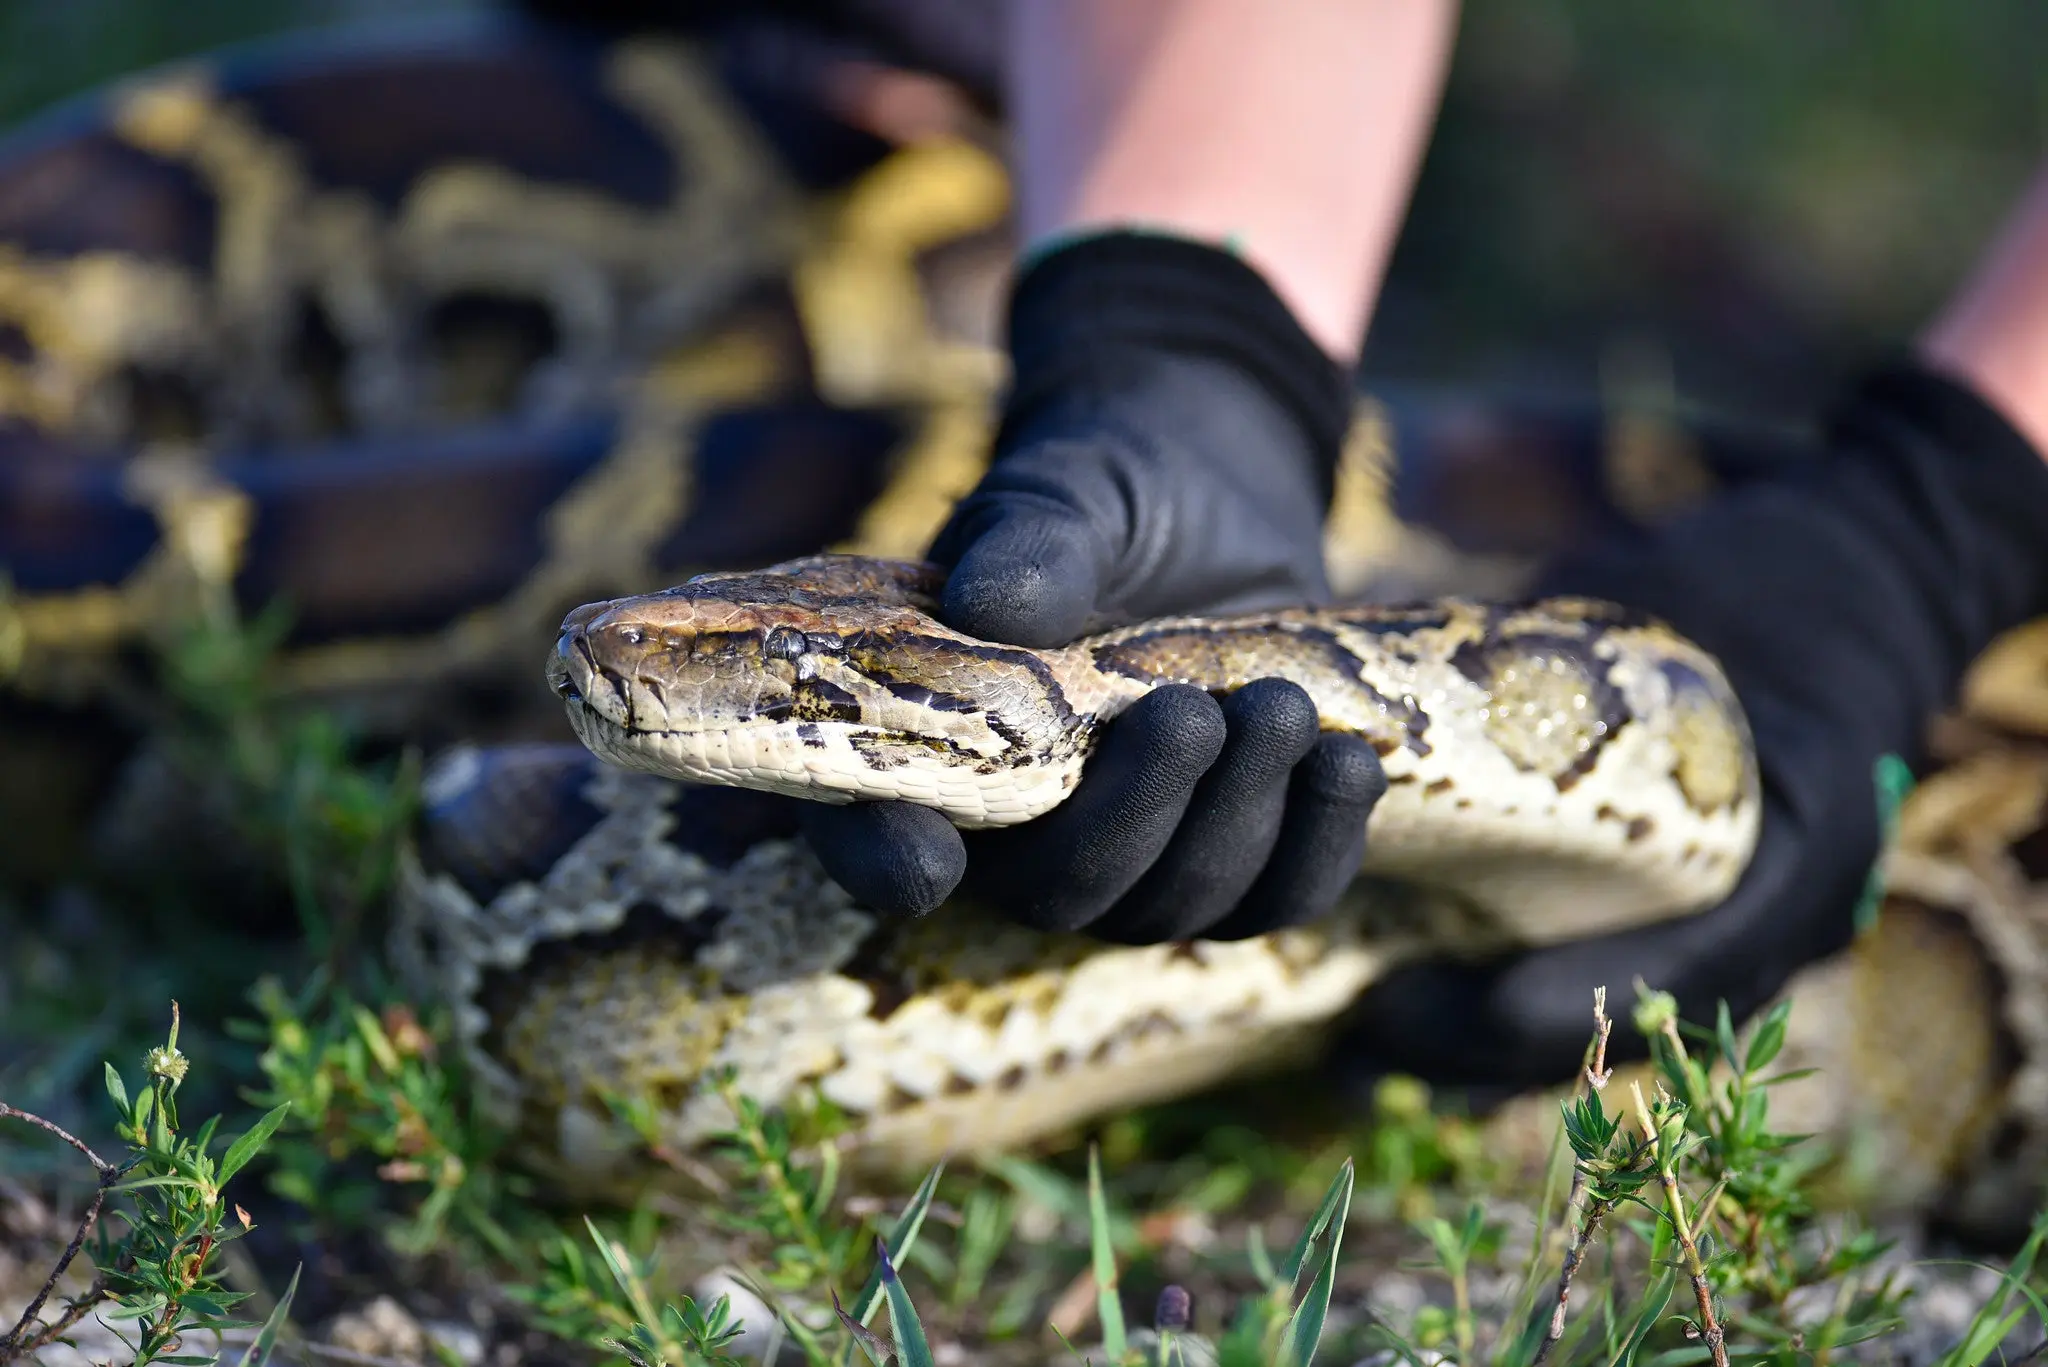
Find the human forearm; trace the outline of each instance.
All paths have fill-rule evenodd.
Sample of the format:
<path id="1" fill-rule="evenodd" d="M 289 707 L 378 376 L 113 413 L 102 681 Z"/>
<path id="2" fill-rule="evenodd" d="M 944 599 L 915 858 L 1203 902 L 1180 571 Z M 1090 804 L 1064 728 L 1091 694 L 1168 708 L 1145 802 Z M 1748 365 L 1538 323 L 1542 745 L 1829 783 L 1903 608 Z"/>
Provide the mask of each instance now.
<path id="1" fill-rule="evenodd" d="M 1009 8 L 1009 83 L 1022 233 L 1028 244 L 1062 233 L 1121 226 L 1157 228 L 1208 242 L 1233 243 L 1290 306 L 1311 336 L 1340 361 L 1356 358 L 1435 115 L 1455 27 L 1454 0 L 1023 0 Z"/>
<path id="2" fill-rule="evenodd" d="M 2040 172 L 1991 247 L 1919 339 L 1918 352 L 1930 367 L 1963 381 L 2003 414 L 2040 452 L 2048 453 L 2048 168 Z"/>

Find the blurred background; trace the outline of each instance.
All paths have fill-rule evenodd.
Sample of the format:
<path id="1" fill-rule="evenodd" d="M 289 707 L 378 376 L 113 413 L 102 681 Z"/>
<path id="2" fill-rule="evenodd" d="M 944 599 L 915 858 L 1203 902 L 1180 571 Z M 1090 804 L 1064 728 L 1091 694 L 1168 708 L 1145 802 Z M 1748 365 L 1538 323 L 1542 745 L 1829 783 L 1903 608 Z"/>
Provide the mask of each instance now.
<path id="1" fill-rule="evenodd" d="M 1368 353 L 1368 369 L 1392 377 L 1515 388 L 1674 385 L 1684 399 L 1771 416 L 1799 416 L 1831 378 L 1914 327 L 1974 255 L 2042 148 L 2048 7 L 2022 0 L 1936 6 L 1902 0 L 1812 0 L 1797 6 L 1616 0 L 1468 0 L 1446 104 Z M 0 3 L 0 127 L 106 79 L 227 43 L 347 20 L 486 9 L 488 0 L 5 0 Z M 955 24 L 987 7 L 958 6 Z"/>

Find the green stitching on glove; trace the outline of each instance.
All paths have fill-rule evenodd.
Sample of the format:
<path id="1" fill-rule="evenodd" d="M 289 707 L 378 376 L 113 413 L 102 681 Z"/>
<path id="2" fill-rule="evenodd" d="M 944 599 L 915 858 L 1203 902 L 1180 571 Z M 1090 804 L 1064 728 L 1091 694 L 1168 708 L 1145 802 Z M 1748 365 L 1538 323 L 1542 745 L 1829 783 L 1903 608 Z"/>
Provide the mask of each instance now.
<path id="1" fill-rule="evenodd" d="M 1875 926 L 1885 890 L 1884 875 L 1884 857 L 1895 837 L 1900 809 L 1916 783 L 1910 769 L 1898 755 L 1889 753 L 1879 757 L 1872 768 L 1880 828 L 1879 850 L 1854 915 L 1854 927 L 1859 935 Z"/>

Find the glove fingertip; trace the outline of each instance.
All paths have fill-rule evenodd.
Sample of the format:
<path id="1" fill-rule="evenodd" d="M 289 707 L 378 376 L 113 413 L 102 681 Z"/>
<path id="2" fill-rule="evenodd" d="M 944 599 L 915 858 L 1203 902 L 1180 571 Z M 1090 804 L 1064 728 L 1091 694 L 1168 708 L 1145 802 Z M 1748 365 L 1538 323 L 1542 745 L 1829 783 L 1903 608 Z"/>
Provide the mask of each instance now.
<path id="1" fill-rule="evenodd" d="M 1288 753 L 1294 761 L 1305 755 L 1318 740 L 1319 716 L 1315 703 L 1305 689 L 1286 678 L 1276 676 L 1254 680 L 1228 696 L 1221 707 L 1232 728 L 1253 727 L 1263 734 L 1276 751 Z"/>
<path id="2" fill-rule="evenodd" d="M 890 915 L 921 917 L 938 908 L 957 887 L 966 871 L 966 850 L 959 833 L 941 812 L 907 802 L 881 802 L 834 806 L 807 801 L 801 816 L 802 832 L 829 876 L 863 905 Z"/>
<path id="3" fill-rule="evenodd" d="M 948 577 L 940 615 L 951 627 L 977 638 L 1036 648 L 1055 648 L 1081 636 L 1095 608 L 1099 587 L 1095 553 L 1086 529 L 1066 517 L 1013 515 L 1003 519 L 965 548 Z"/>
<path id="4" fill-rule="evenodd" d="M 1309 796 L 1319 801 L 1349 809 L 1371 810 L 1385 794 L 1390 782 L 1376 749 L 1363 737 L 1335 732 L 1322 735 L 1301 765 L 1298 775 Z"/>
<path id="5" fill-rule="evenodd" d="M 1229 737 L 1228 723 L 1222 706 L 1205 691 L 1190 685 L 1173 684 L 1155 689 L 1130 707 L 1112 730 L 1110 744 L 1141 758 L 1146 767 L 1170 772 L 1190 786 L 1215 763 Z"/>

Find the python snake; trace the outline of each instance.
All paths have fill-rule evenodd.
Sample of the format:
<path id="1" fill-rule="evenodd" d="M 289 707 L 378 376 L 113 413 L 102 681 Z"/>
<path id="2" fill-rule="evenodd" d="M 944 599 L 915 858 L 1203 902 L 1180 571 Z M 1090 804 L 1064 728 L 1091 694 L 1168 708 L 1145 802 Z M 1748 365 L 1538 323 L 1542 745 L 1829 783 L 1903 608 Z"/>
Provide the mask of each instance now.
<path id="1" fill-rule="evenodd" d="M 607 1089 L 643 1093 L 683 1136 L 718 1121 L 694 1080 L 728 1060 L 772 1096 L 827 1082 L 881 1162 L 988 1135 L 1017 1140 L 1308 1053 L 1396 954 L 1556 936 L 1709 898 L 1747 839 L 1734 819 L 1700 844 L 1722 871 L 1661 863 L 1702 825 L 1659 760 L 1604 819 L 1591 775 L 1568 794 L 1585 847 L 1552 868 L 1570 889 L 1629 850 L 1649 861 L 1617 902 L 1541 896 L 1538 883 L 1413 893 L 1414 867 L 1362 882 L 1343 914 L 1260 941 L 1128 949 L 1025 933 L 962 905 L 885 928 L 825 879 L 770 795 L 627 770 L 572 740 L 534 664 L 566 611 L 830 548 L 894 560 L 915 555 L 984 466 L 989 400 L 1001 378 L 982 267 L 1003 260 L 1006 186 L 990 140 L 973 130 L 891 143 L 827 107 L 821 79 L 736 37 L 602 41 L 541 26 L 465 19 L 221 54 L 121 83 L 0 140 L 0 863 L 21 898 L 94 866 L 156 873 L 205 841 L 151 830 L 195 805 L 149 748 L 157 716 L 136 652 L 192 613 L 287 599 L 295 609 L 277 680 L 385 740 L 437 750 L 396 904 L 392 952 L 420 991 L 449 1003 L 481 1086 L 523 1126 L 533 1158 L 578 1174 L 628 1170 L 638 1147 L 606 1111 Z M 1793 1053 L 1827 1071 L 1780 1094 L 1794 1127 L 1867 1137 L 1894 1200 L 1997 1226 L 2048 1173 L 2048 626 L 1994 646 L 1934 738 L 1939 761 L 1903 810 L 1877 929 L 1794 983 Z M 1325 541 L 1334 578 L 1353 599 L 1512 598 L 1536 558 L 1611 525 L 1650 521 L 1744 473 L 1757 444 L 1651 414 L 1544 409 L 1381 392 L 1362 405 Z M 1483 708 L 1451 708 L 1383 673 L 1411 667 L 1360 644 L 1362 618 L 1330 630 L 1318 677 L 1345 696 L 1417 697 L 1432 754 L 1387 750 L 1398 785 L 1380 820 L 1446 835 L 1458 821 L 1424 815 L 1442 778 L 1481 771 Z M 953 774 L 996 759 L 993 735 L 951 713 L 894 775 Z M 1495 1122 L 1499 1144 L 1550 1133 L 1555 1113 L 1538 1097 Z M 830 771 L 872 781 L 889 752 L 846 733 Z M 1473 607 L 1434 629 L 1491 641 L 1506 621 Z M 1091 662 L 1053 681 L 1084 700 L 1104 674 Z M 1557 684 L 1576 698 L 1587 656 L 1567 649 Z M 831 680 L 866 705 L 874 689 L 843 672 Z M 1477 686 L 1439 657 L 1451 694 Z M 1378 852 L 1431 847 L 1384 834 Z"/>
<path id="2" fill-rule="evenodd" d="M 884 1145 L 898 1164 L 1015 1144 L 1085 1097 L 1140 1097 L 1198 1064 L 1220 1075 L 1259 1058 L 1275 1029 L 1311 1025 L 1343 1004 L 1335 989 L 1406 940 L 1441 948 L 1455 926 L 1469 947 L 1540 943 L 1696 910 L 1726 894 L 1746 863 L 1759 821 L 1758 779 L 1740 707 L 1709 657 L 1657 624 L 1578 599 L 1495 607 L 1466 602 L 1153 621 L 1096 636 L 1060 652 L 990 646 L 932 620 L 942 579 L 930 566 L 823 556 L 756 573 L 709 574 L 662 593 L 588 605 L 569 615 L 548 673 L 582 742 L 605 759 L 671 779 L 835 800 L 884 797 L 923 802 L 968 828 L 1015 825 L 1054 807 L 1074 786 L 1100 726 L 1149 688 L 1176 682 L 1227 692 L 1266 674 L 1292 677 L 1316 702 L 1325 727 L 1367 737 L 1389 772 L 1364 873 L 1431 889 L 1399 937 L 1369 888 L 1335 925 L 1237 946 L 1089 952 L 1065 967 L 1053 938 L 1000 932 L 960 907 L 932 914 L 936 939 L 856 913 L 805 865 L 805 897 L 737 905 L 703 900 L 704 872 L 678 862 L 666 883 L 643 868 L 615 893 L 599 869 L 579 869 L 580 929 L 616 930 L 636 898 L 667 914 L 652 931 L 694 942 L 706 980 L 690 991 L 688 969 L 664 991 L 664 1057 L 558 1056 L 557 1094 L 595 1085 L 696 1094 L 689 1066 L 738 1066 L 737 1085 L 764 1104 L 784 1104 L 808 1084 L 855 1122 L 848 1146 Z M 415 872 L 408 886 L 445 957 L 460 932 L 454 880 L 433 887 Z M 664 1137 L 681 1147 L 704 1138 L 701 1106 Z M 656 1036 L 644 1022 L 620 1041 L 638 1053 Z"/>

